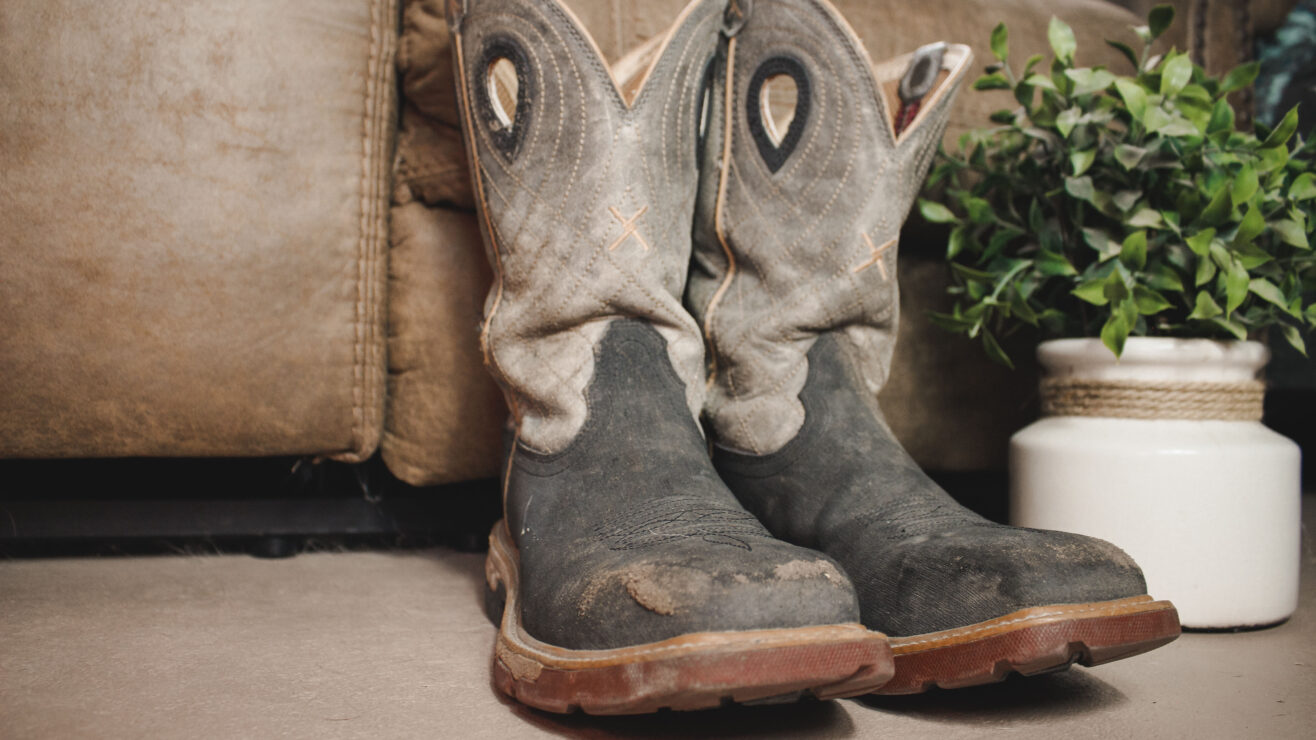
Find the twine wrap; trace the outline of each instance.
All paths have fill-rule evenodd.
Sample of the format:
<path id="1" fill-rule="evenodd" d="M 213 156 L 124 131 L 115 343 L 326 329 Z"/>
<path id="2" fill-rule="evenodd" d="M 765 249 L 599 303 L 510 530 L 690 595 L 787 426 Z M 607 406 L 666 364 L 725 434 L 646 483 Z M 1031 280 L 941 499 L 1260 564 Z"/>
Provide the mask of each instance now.
<path id="1" fill-rule="evenodd" d="M 1072 378 L 1046 378 L 1041 381 L 1042 411 L 1046 416 L 1073 416 L 1160 419 L 1258 421 L 1262 418 L 1265 383 L 1259 380 L 1235 382 L 1115 381 L 1103 381 Z"/>

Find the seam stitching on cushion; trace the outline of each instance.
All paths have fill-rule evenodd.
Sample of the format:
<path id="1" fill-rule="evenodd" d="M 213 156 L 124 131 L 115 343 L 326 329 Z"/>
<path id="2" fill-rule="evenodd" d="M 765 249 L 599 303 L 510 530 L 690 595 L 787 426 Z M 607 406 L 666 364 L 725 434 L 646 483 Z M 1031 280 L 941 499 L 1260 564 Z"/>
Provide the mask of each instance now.
<path id="1" fill-rule="evenodd" d="M 392 4 L 387 0 L 370 0 L 370 41 L 367 54 L 362 120 L 360 227 L 357 260 L 357 301 L 354 337 L 353 388 L 353 441 L 346 455 L 356 457 L 364 453 L 374 415 L 367 407 L 375 384 L 371 364 L 376 359 L 375 336 L 376 294 L 375 273 L 379 267 L 377 251 L 380 236 L 378 199 L 381 178 L 378 172 L 384 142 L 377 141 L 387 107 L 379 97 L 385 89 L 386 65 L 388 53 L 383 24 Z"/>

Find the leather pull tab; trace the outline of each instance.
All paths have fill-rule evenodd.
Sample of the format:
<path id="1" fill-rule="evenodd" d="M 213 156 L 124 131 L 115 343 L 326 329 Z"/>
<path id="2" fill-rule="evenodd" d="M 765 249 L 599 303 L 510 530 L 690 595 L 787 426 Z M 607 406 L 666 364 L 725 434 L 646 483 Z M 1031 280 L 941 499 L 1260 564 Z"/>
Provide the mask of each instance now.
<path id="1" fill-rule="evenodd" d="M 466 4 L 465 0 L 446 0 L 445 7 L 445 13 L 446 19 L 450 32 L 454 34 L 460 33 L 461 29 L 461 22 L 466 13 Z"/>
<path id="2" fill-rule="evenodd" d="M 914 53 L 910 63 L 898 86 L 898 93 L 900 104 L 894 122 L 894 131 L 898 137 L 914 121 L 921 107 L 922 100 L 933 88 L 941 70 L 946 46 L 945 42 L 938 42 L 918 48 Z"/>
<path id="3" fill-rule="evenodd" d="M 921 101 L 931 90 L 942 67 L 946 46 L 945 42 L 936 42 L 919 48 L 915 51 L 908 67 L 899 84 L 898 91 L 901 102 L 906 104 Z"/>
<path id="4" fill-rule="evenodd" d="M 724 12 L 723 27 L 723 34 L 729 38 L 733 37 L 744 27 L 752 11 L 753 0 L 728 0 L 728 4 Z"/>

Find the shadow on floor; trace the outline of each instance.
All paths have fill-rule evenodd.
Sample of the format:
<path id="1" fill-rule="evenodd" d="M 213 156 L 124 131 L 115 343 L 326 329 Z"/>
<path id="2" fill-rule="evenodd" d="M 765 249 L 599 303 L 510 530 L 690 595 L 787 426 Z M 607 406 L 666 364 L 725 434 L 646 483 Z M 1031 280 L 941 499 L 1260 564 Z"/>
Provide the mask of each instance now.
<path id="1" fill-rule="evenodd" d="M 1105 710 L 1128 702 L 1127 697 L 1116 688 L 1087 672 L 1076 668 L 1064 672 L 1034 677 L 1012 676 L 1002 683 L 956 690 L 934 690 L 924 694 L 905 696 L 869 696 L 854 700 L 860 706 L 879 712 L 923 720 L 985 726 L 1053 721 L 1057 719 Z"/>
<path id="2" fill-rule="evenodd" d="M 591 716 L 582 714 L 556 715 L 523 706 L 499 694 L 500 700 L 511 712 L 537 730 L 562 737 L 601 740 L 613 738 L 845 738 L 855 736 L 856 731 L 852 718 L 838 702 L 805 701 L 791 704 L 756 707 L 733 706 L 714 710 L 683 712 L 664 711 L 655 714 L 618 717 Z"/>

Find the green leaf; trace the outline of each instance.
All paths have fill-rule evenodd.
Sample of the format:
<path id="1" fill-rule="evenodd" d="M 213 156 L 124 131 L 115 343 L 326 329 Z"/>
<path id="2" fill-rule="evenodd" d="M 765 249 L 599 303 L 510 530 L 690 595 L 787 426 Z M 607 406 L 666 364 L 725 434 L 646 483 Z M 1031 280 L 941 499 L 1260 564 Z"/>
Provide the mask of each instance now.
<path id="1" fill-rule="evenodd" d="M 1127 320 L 1123 311 L 1114 311 L 1106 322 L 1101 331 L 1101 339 L 1104 345 L 1110 349 L 1117 358 L 1121 355 L 1132 326 Z"/>
<path id="2" fill-rule="evenodd" d="M 1147 286 L 1158 291 L 1167 291 L 1179 293 L 1184 293 L 1183 282 L 1174 268 L 1167 264 L 1161 264 L 1150 268 L 1143 278 Z"/>
<path id="3" fill-rule="evenodd" d="M 970 221 L 977 224 L 985 224 L 992 223 L 995 219 L 995 212 L 991 205 L 987 200 L 976 197 L 970 197 L 965 203 Z"/>
<path id="4" fill-rule="evenodd" d="M 960 219 L 945 206 L 939 203 L 925 199 L 919 198 L 918 203 L 920 213 L 924 219 L 932 223 L 959 223 Z"/>
<path id="5" fill-rule="evenodd" d="M 1231 263 L 1230 268 L 1226 274 L 1226 308 L 1225 312 L 1227 316 L 1232 315 L 1247 297 L 1249 282 L 1249 274 L 1237 261 Z"/>
<path id="6" fill-rule="evenodd" d="M 1106 278 L 1099 278 L 1085 281 L 1081 283 L 1071 291 L 1071 294 L 1088 303 L 1098 306 L 1108 305 L 1109 301 L 1105 294 L 1105 290 Z"/>
<path id="7" fill-rule="evenodd" d="M 1162 95 L 1168 98 L 1176 96 L 1192 78 L 1192 62 L 1185 54 L 1178 54 L 1170 57 L 1163 65 L 1161 71 L 1161 78 L 1160 91 Z"/>
<path id="8" fill-rule="evenodd" d="M 1086 176 L 1078 177 L 1066 178 L 1065 183 L 1065 189 L 1067 193 L 1073 197 L 1089 202 L 1093 202 L 1096 191 L 1090 176 Z"/>
<path id="9" fill-rule="evenodd" d="M 1268 263 L 1274 261 L 1274 257 L 1265 250 L 1259 247 L 1255 242 L 1235 252 L 1235 256 L 1243 267 L 1250 271 L 1260 266 Z"/>
<path id="10" fill-rule="evenodd" d="M 1053 91 L 1058 92 L 1057 87 L 1050 77 L 1040 74 L 1033 74 L 1024 80 L 1024 84 L 1035 87 L 1044 88 Z"/>
<path id="11" fill-rule="evenodd" d="M 1008 367 L 1014 370 L 1014 366 L 1011 360 L 991 333 L 987 331 L 982 331 L 982 338 L 984 349 L 991 359 Z"/>
<path id="12" fill-rule="evenodd" d="M 1251 243 L 1265 230 L 1266 224 L 1260 209 L 1256 207 L 1250 207 L 1240 223 L 1239 227 L 1230 245 L 1236 249 L 1241 248 Z"/>
<path id="13" fill-rule="evenodd" d="M 948 238 L 946 260 L 953 260 L 964 250 L 966 239 L 965 230 L 965 226 L 961 225 L 952 230 Z"/>
<path id="14" fill-rule="evenodd" d="M 1008 57 L 1008 31 L 1004 22 L 997 25 L 991 33 L 990 42 L 990 47 L 994 57 L 1003 63 L 1007 61 Z"/>
<path id="15" fill-rule="evenodd" d="M 1119 51 L 1130 63 L 1136 71 L 1138 65 L 1137 55 L 1134 52 L 1128 45 L 1121 42 L 1107 39 L 1106 43 L 1113 48 Z"/>
<path id="16" fill-rule="evenodd" d="M 1207 292 L 1203 291 L 1199 291 L 1196 297 L 1196 302 L 1194 310 L 1188 317 L 1190 319 L 1210 319 L 1223 313 L 1219 306 Z"/>
<path id="17" fill-rule="evenodd" d="M 1077 107 L 1072 107 L 1064 110 L 1057 116 L 1055 124 L 1062 136 L 1068 138 L 1075 127 L 1078 123 L 1083 114 L 1082 110 Z"/>
<path id="18" fill-rule="evenodd" d="M 1178 212 L 1169 210 L 1163 210 L 1159 212 L 1166 225 L 1178 236 L 1182 236 L 1181 231 L 1180 216 Z"/>
<path id="19" fill-rule="evenodd" d="M 999 72 L 981 76 L 973 83 L 973 89 L 981 91 L 986 90 L 1011 89 L 1012 86 L 1007 78 Z"/>
<path id="20" fill-rule="evenodd" d="M 1084 68 L 1066 70 L 1065 75 L 1075 83 L 1070 95 L 1077 96 L 1089 94 L 1103 90 L 1110 86 L 1115 80 L 1115 76 L 1106 70 Z"/>
<path id="21" fill-rule="evenodd" d="M 1219 240 L 1214 240 L 1210 246 L 1209 252 L 1212 260 L 1220 270 L 1225 271 L 1229 270 L 1233 260 L 1229 252 Z"/>
<path id="22" fill-rule="evenodd" d="M 1175 15 L 1174 6 L 1167 4 L 1163 4 L 1153 7 L 1149 13 L 1148 20 L 1148 27 L 1152 40 L 1163 34 L 1167 28 L 1171 25 Z"/>
<path id="23" fill-rule="evenodd" d="M 1268 302 L 1278 307 L 1287 313 L 1293 314 L 1286 302 L 1285 297 L 1278 287 L 1264 278 L 1257 278 L 1249 281 L 1248 290 Z M 1302 318 L 1299 313 L 1294 318 Z"/>
<path id="24" fill-rule="evenodd" d="M 988 118 L 994 123 L 1002 125 L 1010 125 L 1015 121 L 1016 113 L 1008 110 L 999 110 L 992 113 Z"/>
<path id="25" fill-rule="evenodd" d="M 1186 239 L 1186 243 L 1192 251 L 1200 257 L 1207 257 L 1211 241 L 1216 236 L 1216 230 L 1213 228 L 1207 228 Z"/>
<path id="26" fill-rule="evenodd" d="M 1097 153 L 1095 148 L 1081 151 L 1075 151 L 1071 153 L 1070 158 L 1074 176 L 1079 176 L 1084 174 L 1092 164 Z"/>
<path id="27" fill-rule="evenodd" d="M 1247 87 L 1254 82 L 1260 71 L 1260 62 L 1254 61 L 1236 67 L 1226 74 L 1219 86 L 1218 94 L 1223 95 Z"/>
<path id="28" fill-rule="evenodd" d="M 1303 249 L 1310 249 L 1310 245 L 1303 227 L 1295 221 L 1290 219 L 1283 219 L 1271 223 L 1271 227 L 1284 243 Z"/>
<path id="29" fill-rule="evenodd" d="M 1111 272 L 1104 280 L 1103 292 L 1106 298 L 1114 304 L 1118 305 L 1131 295 L 1129 288 L 1126 284 L 1127 271 L 1122 271 L 1118 269 Z"/>
<path id="30" fill-rule="evenodd" d="M 1127 219 L 1126 225 L 1143 228 L 1157 228 L 1163 225 L 1162 218 L 1160 212 L 1153 209 L 1144 207 L 1140 209 Z"/>
<path id="31" fill-rule="evenodd" d="M 1073 55 L 1076 49 L 1076 41 L 1072 28 L 1053 15 L 1048 28 L 1048 40 L 1057 59 L 1069 63 L 1073 63 Z"/>
<path id="32" fill-rule="evenodd" d="M 1131 234 L 1123 241 L 1119 259 L 1132 270 L 1140 270 L 1146 265 L 1147 251 L 1147 231 L 1138 231 Z"/>
<path id="33" fill-rule="evenodd" d="M 1136 205 L 1143 194 L 1141 190 L 1122 190 L 1115 193 L 1111 199 L 1113 204 L 1122 212 L 1126 212 L 1132 209 Z"/>
<path id="34" fill-rule="evenodd" d="M 1198 216 L 1196 223 L 1203 226 L 1218 226 L 1228 219 L 1232 209 L 1232 204 L 1229 189 L 1222 187 Z"/>
<path id="35" fill-rule="evenodd" d="M 1249 164 L 1245 164 L 1233 181 L 1231 192 L 1231 198 L 1233 205 L 1237 206 L 1248 201 L 1258 189 L 1258 177 L 1254 167 Z"/>
<path id="36" fill-rule="evenodd" d="M 1125 170 L 1132 170 L 1140 163 L 1148 151 L 1143 148 L 1127 144 L 1120 144 L 1115 147 L 1114 153 L 1114 157 Z"/>
<path id="37" fill-rule="evenodd" d="M 1038 326 L 1038 316 L 1028 304 L 1027 300 L 1022 296 L 1017 287 L 1011 291 L 1012 295 L 1010 306 L 1014 316 L 1020 320 L 1033 326 Z"/>
<path id="38" fill-rule="evenodd" d="M 1195 276 L 1194 287 L 1200 287 L 1208 283 L 1215 277 L 1217 269 L 1214 260 L 1204 256 L 1198 260 Z"/>
<path id="39" fill-rule="evenodd" d="M 1260 158 L 1258 165 L 1258 173 L 1269 173 L 1281 169 L 1288 163 L 1289 153 L 1286 147 L 1282 146 L 1275 146 L 1261 149 L 1257 152 Z"/>
<path id="40" fill-rule="evenodd" d="M 1220 100 L 1214 106 L 1206 130 L 1207 134 L 1226 133 L 1233 132 L 1235 123 L 1235 115 L 1232 106 L 1225 100 Z"/>
<path id="41" fill-rule="evenodd" d="M 1170 302 L 1158 292 L 1139 285 L 1133 288 L 1133 299 L 1140 315 L 1154 315 L 1173 306 Z"/>
<path id="42" fill-rule="evenodd" d="M 1240 341 L 1245 341 L 1247 338 L 1247 329 L 1237 322 L 1220 317 L 1211 319 L 1211 323 L 1223 329 Z"/>
<path id="43" fill-rule="evenodd" d="M 1146 114 L 1148 106 L 1148 97 L 1144 88 L 1132 79 L 1126 78 L 1118 78 L 1115 82 L 1117 90 L 1125 101 L 1125 105 L 1136 121 L 1142 121 Z"/>
<path id="44" fill-rule="evenodd" d="M 966 279 L 971 280 L 984 281 L 990 283 L 995 282 L 997 276 L 986 272 L 969 267 L 960 263 L 951 263 L 952 270 Z"/>
<path id="45" fill-rule="evenodd" d="M 1287 324 L 1280 324 L 1281 331 L 1286 341 L 1305 357 L 1307 356 L 1305 343 L 1297 327 Z"/>
<path id="46" fill-rule="evenodd" d="M 1280 146 L 1286 143 L 1296 130 L 1298 123 L 1298 106 L 1295 105 L 1272 131 L 1263 143 L 1262 148 L 1268 148 Z"/>
<path id="47" fill-rule="evenodd" d="M 1159 106 L 1149 105 L 1145 113 L 1142 117 L 1142 122 L 1148 133 L 1155 133 L 1170 126 L 1173 122 L 1173 117 Z"/>
<path id="48" fill-rule="evenodd" d="M 1042 250 L 1037 257 L 1035 265 L 1038 272 L 1047 277 L 1060 276 L 1076 276 L 1078 273 L 1069 260 L 1062 255 L 1048 250 Z"/>
<path id="49" fill-rule="evenodd" d="M 1294 180 L 1289 189 L 1289 198 L 1294 201 L 1301 201 L 1316 198 L 1316 176 L 1311 172 L 1304 172 Z"/>

